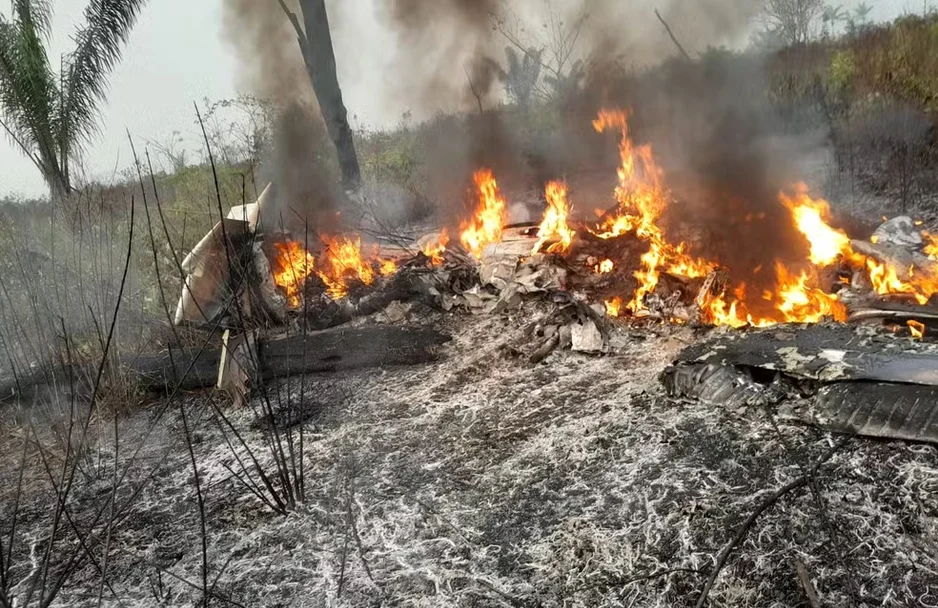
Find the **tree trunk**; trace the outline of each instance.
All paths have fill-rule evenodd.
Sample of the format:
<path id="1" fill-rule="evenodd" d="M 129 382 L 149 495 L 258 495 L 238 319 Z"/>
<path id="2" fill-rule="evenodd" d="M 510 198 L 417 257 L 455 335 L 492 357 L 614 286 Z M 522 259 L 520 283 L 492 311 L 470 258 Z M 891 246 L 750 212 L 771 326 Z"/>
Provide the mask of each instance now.
<path id="1" fill-rule="evenodd" d="M 300 41 L 306 65 L 328 132 L 336 147 L 344 187 L 348 190 L 358 190 L 361 178 L 359 164 L 354 144 L 353 137 L 337 76 L 336 63 L 326 9 L 324 0 L 299 0 L 304 19 L 305 35 Z"/>
<path id="2" fill-rule="evenodd" d="M 47 173 L 43 176 L 49 187 L 51 202 L 55 205 L 59 205 L 69 198 L 70 187 L 60 173 L 55 172 L 51 173 Z"/>

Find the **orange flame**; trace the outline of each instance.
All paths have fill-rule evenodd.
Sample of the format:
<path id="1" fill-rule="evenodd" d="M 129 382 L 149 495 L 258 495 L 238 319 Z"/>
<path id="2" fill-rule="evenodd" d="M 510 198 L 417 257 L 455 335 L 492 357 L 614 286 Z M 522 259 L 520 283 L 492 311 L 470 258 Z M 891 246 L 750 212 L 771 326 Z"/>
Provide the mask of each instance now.
<path id="1" fill-rule="evenodd" d="M 794 195 L 790 196 L 784 192 L 778 194 L 782 204 L 791 211 L 795 225 L 808 241 L 810 245 L 809 261 L 819 266 L 827 266 L 833 264 L 842 255 L 853 255 L 849 237 L 842 231 L 831 228 L 827 223 L 830 217 L 830 207 L 826 200 L 810 198 L 807 186 L 803 183 L 797 183 L 795 187 Z"/>
<path id="2" fill-rule="evenodd" d="M 865 256 L 854 251 L 849 238 L 843 231 L 833 229 L 827 223 L 829 216 L 829 204 L 822 199 L 811 199 L 804 184 L 796 184 L 794 197 L 790 197 L 783 193 L 779 195 L 782 203 L 791 210 L 797 227 L 810 243 L 810 261 L 819 266 L 828 266 L 841 258 L 854 268 L 866 270 L 876 293 L 882 295 L 906 294 L 912 297 L 920 304 L 926 304 L 932 295 L 938 292 L 938 277 L 925 273 L 916 273 L 914 267 L 901 271 L 887 264 Z M 923 231 L 922 236 L 926 242 L 925 253 L 930 256 L 938 256 L 938 239 Z M 879 239 L 874 235 L 870 240 L 875 245 Z"/>
<path id="3" fill-rule="evenodd" d="M 783 314 L 785 322 L 800 323 L 816 323 L 830 318 L 844 323 L 847 319 L 847 310 L 843 303 L 838 300 L 836 294 L 829 294 L 815 287 L 810 286 L 811 279 L 807 272 L 802 272 L 797 277 L 780 263 L 776 266 L 779 283 L 777 309 Z"/>
<path id="4" fill-rule="evenodd" d="M 323 237 L 326 249 L 317 261 L 300 243 L 293 241 L 273 244 L 278 254 L 272 265 L 272 273 L 275 284 L 285 290 L 291 308 L 300 306 L 302 286 L 308 277 L 315 274 L 325 283 L 328 295 L 335 300 L 347 295 L 350 282 L 356 280 L 371 285 L 379 275 L 386 276 L 395 273 L 398 269 L 396 261 L 380 259 L 378 255 L 378 246 L 374 247 L 372 254 L 367 259 L 363 256 L 360 238 L 343 238 Z"/>
<path id="5" fill-rule="evenodd" d="M 922 231 L 921 236 L 925 242 L 924 251 L 925 255 L 929 257 L 932 261 L 938 260 L 938 235 L 934 235 L 926 231 Z"/>
<path id="6" fill-rule="evenodd" d="M 609 299 L 604 302 L 606 313 L 609 317 L 619 317 L 621 313 L 622 307 L 623 302 L 621 298 L 617 297 L 615 298 Z"/>
<path id="7" fill-rule="evenodd" d="M 756 318 L 748 312 L 745 302 L 745 286 L 742 285 L 735 290 L 735 299 L 728 303 L 724 294 L 713 298 L 702 310 L 704 320 L 715 325 L 766 327 L 785 322 L 792 323 L 816 323 L 828 319 L 844 322 L 847 320 L 847 309 L 837 297 L 811 285 L 815 279 L 806 271 L 795 274 L 782 264 L 777 262 L 776 271 L 778 285 L 775 291 L 764 294 L 763 298 L 771 302 L 774 308 L 779 314 Z"/>
<path id="8" fill-rule="evenodd" d="M 429 258 L 432 265 L 438 266 L 444 264 L 443 254 L 446 250 L 446 246 L 449 244 L 450 238 L 447 229 L 444 228 L 440 233 L 437 242 L 425 244 L 422 249 L 422 253 L 428 258 Z"/>
<path id="9" fill-rule="evenodd" d="M 613 272 L 615 265 L 613 261 L 609 259 L 606 259 L 601 262 L 593 267 L 593 271 L 597 274 L 607 274 Z"/>
<path id="10" fill-rule="evenodd" d="M 924 324 L 920 322 L 913 320 L 908 320 L 907 325 L 913 337 L 917 339 L 921 339 L 924 337 L 926 328 Z"/>
<path id="11" fill-rule="evenodd" d="M 290 306 L 296 308 L 300 303 L 300 292 L 305 281 L 315 270 L 315 260 L 300 243 L 293 241 L 275 242 L 274 247 L 279 253 L 272 266 L 272 274 L 275 285 L 282 288 L 285 292 Z"/>
<path id="12" fill-rule="evenodd" d="M 712 263 L 687 256 L 684 244 L 676 246 L 669 243 L 658 224 L 658 220 L 671 195 L 662 184 L 662 172 L 655 162 L 651 147 L 647 145 L 634 146 L 629 136 L 627 111 L 601 110 L 592 125 L 600 133 L 612 128 L 618 128 L 620 132 L 619 148 L 621 165 L 618 170 L 619 182 L 615 191 L 617 205 L 616 214 L 605 222 L 595 234 L 601 238 L 614 238 L 632 230 L 649 244 L 649 250 L 641 257 L 642 267 L 634 273 L 638 286 L 631 301 L 625 306 L 634 313 L 644 309 L 644 297 L 653 292 L 659 282 L 662 269 L 691 277 L 705 276 L 715 267 Z"/>
<path id="13" fill-rule="evenodd" d="M 502 237 L 502 229 L 507 220 L 507 204 L 500 192 L 495 179 L 491 171 L 487 169 L 476 171 L 473 177 L 477 192 L 478 203 L 474 218 L 467 224 L 461 226 L 462 232 L 460 236 L 460 240 L 464 247 L 474 255 L 477 259 L 481 259 L 484 250 L 489 244 L 499 242 Z"/>
<path id="14" fill-rule="evenodd" d="M 705 277 L 717 267 L 717 263 L 689 256 L 685 243 L 673 244 L 668 241 L 658 221 L 670 198 L 670 193 L 663 184 L 662 173 L 655 163 L 650 146 L 634 146 L 628 134 L 628 113 L 620 111 L 602 110 L 592 125 L 599 132 L 612 128 L 619 129 L 621 137 L 619 149 L 621 164 L 618 170 L 619 183 L 615 191 L 617 206 L 615 214 L 604 222 L 594 233 L 601 238 L 613 238 L 630 231 L 649 243 L 649 250 L 641 258 L 641 267 L 634 274 L 638 284 L 631 300 L 625 305 L 633 314 L 644 308 L 644 297 L 655 290 L 663 271 L 692 278 Z M 807 271 L 793 272 L 779 262 L 776 269 L 777 285 L 774 291 L 765 294 L 764 298 L 773 304 L 776 313 L 766 318 L 755 318 L 748 311 L 745 302 L 745 284 L 734 289 L 735 299 L 722 294 L 707 297 L 700 304 L 703 319 L 714 324 L 739 327 L 745 325 L 766 326 L 782 322 L 816 322 L 828 318 L 846 320 L 846 309 L 834 294 L 828 294 L 817 287 L 815 274 Z M 819 266 L 833 264 L 841 255 L 852 261 L 857 259 L 850 246 L 850 241 L 846 234 L 830 227 L 827 223 L 830 214 L 827 202 L 809 197 L 806 185 L 798 184 L 792 196 L 781 192 L 780 200 L 792 213 L 794 223 L 806 238 L 810 249 L 808 256 L 810 262 Z"/>
<path id="15" fill-rule="evenodd" d="M 532 255 L 539 253 L 548 241 L 557 240 L 545 250 L 549 253 L 562 253 L 568 251 L 576 233 L 566 224 L 570 209 L 567 196 L 568 192 L 565 182 L 550 181 L 545 188 L 545 195 L 548 205 L 538 231 L 538 240 L 532 251 Z"/>
<path id="16" fill-rule="evenodd" d="M 395 273 L 397 269 L 396 263 L 390 260 L 378 260 L 378 249 L 376 245 L 370 259 L 366 260 L 362 254 L 362 246 L 360 237 L 351 238 L 337 237 L 324 237 L 323 240 L 327 247 L 324 253 L 325 264 L 316 272 L 327 286 L 327 294 L 333 299 L 339 299 L 347 295 L 350 283 L 356 279 L 367 285 L 373 284 L 378 274 L 384 276 Z M 378 271 L 373 267 L 375 262 L 378 266 Z"/>

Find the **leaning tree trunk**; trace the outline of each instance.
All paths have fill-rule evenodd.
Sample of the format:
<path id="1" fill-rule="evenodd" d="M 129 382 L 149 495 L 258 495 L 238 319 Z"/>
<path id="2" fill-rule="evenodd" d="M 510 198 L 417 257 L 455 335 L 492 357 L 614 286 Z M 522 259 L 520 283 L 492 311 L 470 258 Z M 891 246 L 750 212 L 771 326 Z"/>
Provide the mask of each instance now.
<path id="1" fill-rule="evenodd" d="M 352 133 L 337 76 L 336 63 L 324 0 L 299 0 L 304 22 L 302 29 L 296 16 L 287 9 L 285 3 L 281 0 L 281 6 L 290 19 L 296 30 L 304 59 L 328 132 L 336 147 L 343 183 L 347 190 L 358 190 L 360 183 L 360 169 L 353 139 Z"/>
<path id="2" fill-rule="evenodd" d="M 42 169 L 43 177 L 49 188 L 51 201 L 55 207 L 60 207 L 65 206 L 68 202 L 70 197 L 71 191 L 69 180 L 66 174 L 56 166 L 51 169 L 44 167 Z"/>

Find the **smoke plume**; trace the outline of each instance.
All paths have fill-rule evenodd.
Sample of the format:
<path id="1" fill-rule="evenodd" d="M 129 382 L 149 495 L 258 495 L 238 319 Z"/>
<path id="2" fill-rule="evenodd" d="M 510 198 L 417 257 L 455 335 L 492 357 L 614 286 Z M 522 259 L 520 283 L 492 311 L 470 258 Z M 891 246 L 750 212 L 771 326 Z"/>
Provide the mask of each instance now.
<path id="1" fill-rule="evenodd" d="M 426 108 L 433 112 L 443 109 L 469 109 L 475 102 L 473 98 L 487 99 L 495 81 L 493 68 L 495 64 L 484 59 L 495 51 L 495 34 L 492 26 L 499 10 L 499 0 L 377 0 L 379 15 L 384 24 L 396 31 L 398 46 L 393 51 L 398 69 L 390 80 L 388 94 L 390 98 L 405 101 L 406 105 Z"/>
<path id="2" fill-rule="evenodd" d="M 223 0 L 223 34 L 234 49 L 238 60 L 240 84 L 262 98 L 280 103 L 301 102 L 315 105 L 315 99 L 298 45 L 296 33 L 276 0 Z M 297 14 L 296 0 L 287 0 L 286 5 Z"/>

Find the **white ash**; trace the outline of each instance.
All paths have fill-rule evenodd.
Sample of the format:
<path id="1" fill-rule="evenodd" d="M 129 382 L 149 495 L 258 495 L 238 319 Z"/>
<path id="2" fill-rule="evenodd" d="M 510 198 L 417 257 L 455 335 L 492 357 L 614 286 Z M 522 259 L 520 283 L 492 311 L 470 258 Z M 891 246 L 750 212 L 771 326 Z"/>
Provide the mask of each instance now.
<path id="1" fill-rule="evenodd" d="M 454 338 L 439 363 L 422 367 L 305 378 L 307 395 L 333 394 L 333 401 L 306 427 L 307 501 L 288 516 L 275 516 L 229 475 L 235 459 L 213 422 L 205 396 L 187 398 L 208 519 L 209 575 L 217 593 L 246 606 L 676 606 L 693 606 L 718 552 L 766 496 L 797 477 L 830 447 L 833 438 L 807 427 L 773 423 L 764 410 L 730 412 L 700 403 L 676 403 L 663 398 L 656 376 L 695 335 L 688 329 L 617 331 L 613 343 L 625 345 L 613 355 L 593 356 L 557 351 L 539 366 L 503 356 L 501 347 L 529 321 L 523 310 L 500 315 L 445 317 Z M 938 456 L 932 447 L 853 439 L 819 471 L 816 497 L 808 488 L 783 497 L 757 521 L 720 576 L 710 598 L 710 606 L 805 606 L 792 561 L 804 561 L 825 605 L 848 606 L 856 599 L 885 606 L 911 606 L 938 593 L 938 567 L 933 556 L 938 522 Z M 201 566 L 198 511 L 176 407 L 160 422 L 160 441 L 136 470 L 137 480 L 157 465 L 156 473 L 113 536 L 108 581 L 125 606 L 176 605 L 198 602 L 200 591 L 163 573 L 158 593 L 152 590 L 159 566 L 198 586 Z M 60 595 L 59 606 L 93 602 L 100 580 L 89 564 Z M 266 467 L 270 459 L 250 409 L 226 412 Z M 136 413 L 121 441 L 131 446 L 153 410 Z M 77 515 L 91 509 L 101 498 L 79 491 L 73 508 Z M 39 509 L 21 525 L 21 535 L 37 534 L 45 517 Z M 300 380 L 277 386 L 298 395 Z M 171 448 L 166 462 L 158 463 L 161 448 Z M 18 555 L 17 574 L 24 570 L 26 555 Z M 105 604 L 117 605 L 106 591 Z"/>

